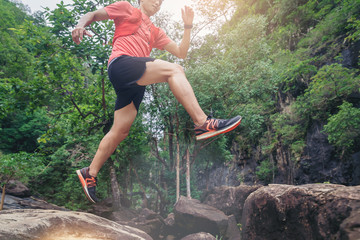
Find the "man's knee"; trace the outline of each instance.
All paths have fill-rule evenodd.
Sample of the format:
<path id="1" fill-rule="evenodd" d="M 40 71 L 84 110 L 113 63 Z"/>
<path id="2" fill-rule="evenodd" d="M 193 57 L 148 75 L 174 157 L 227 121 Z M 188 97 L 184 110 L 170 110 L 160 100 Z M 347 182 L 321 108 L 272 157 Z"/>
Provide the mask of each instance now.
<path id="1" fill-rule="evenodd" d="M 174 74 L 180 74 L 178 73 L 184 74 L 184 70 L 182 66 L 178 64 L 174 63 L 173 64 L 173 69 L 172 69 Z"/>
<path id="2" fill-rule="evenodd" d="M 184 75 L 185 73 L 183 67 L 181 65 L 174 63 L 172 63 L 170 69 L 170 71 L 168 77 L 170 77 L 166 80 L 168 81 L 174 77 L 178 75 Z"/>
<path id="3" fill-rule="evenodd" d="M 119 127 L 113 126 L 110 131 L 110 132 L 114 137 L 116 139 L 122 139 L 126 138 L 129 134 L 130 129 L 126 128 Z"/>

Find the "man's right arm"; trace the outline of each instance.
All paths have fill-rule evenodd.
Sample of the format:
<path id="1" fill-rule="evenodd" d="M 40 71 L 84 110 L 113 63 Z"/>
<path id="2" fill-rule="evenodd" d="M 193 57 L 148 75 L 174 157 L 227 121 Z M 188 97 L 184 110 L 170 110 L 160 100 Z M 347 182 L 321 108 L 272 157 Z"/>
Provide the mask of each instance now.
<path id="1" fill-rule="evenodd" d="M 108 14 L 104 8 L 92 12 L 90 12 L 82 16 L 74 30 L 72 32 L 72 38 L 75 43 L 79 45 L 82 40 L 84 35 L 91 36 L 89 37 L 93 36 L 84 28 L 89 25 L 93 22 L 98 21 L 108 20 L 109 19 L 109 15 Z"/>

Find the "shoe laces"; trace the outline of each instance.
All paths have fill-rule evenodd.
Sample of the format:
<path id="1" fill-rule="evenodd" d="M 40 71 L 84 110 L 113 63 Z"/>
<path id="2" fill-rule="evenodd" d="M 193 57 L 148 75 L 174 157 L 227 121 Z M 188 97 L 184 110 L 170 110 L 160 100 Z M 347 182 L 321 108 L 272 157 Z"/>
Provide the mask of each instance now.
<path id="1" fill-rule="evenodd" d="M 218 127 L 219 123 L 218 119 L 214 118 L 208 118 L 207 122 L 206 120 L 207 129 L 214 129 Z"/>
<path id="2" fill-rule="evenodd" d="M 97 181 L 95 177 L 91 177 L 91 176 L 87 178 L 86 179 L 86 183 L 88 187 L 96 187 L 96 181 Z"/>

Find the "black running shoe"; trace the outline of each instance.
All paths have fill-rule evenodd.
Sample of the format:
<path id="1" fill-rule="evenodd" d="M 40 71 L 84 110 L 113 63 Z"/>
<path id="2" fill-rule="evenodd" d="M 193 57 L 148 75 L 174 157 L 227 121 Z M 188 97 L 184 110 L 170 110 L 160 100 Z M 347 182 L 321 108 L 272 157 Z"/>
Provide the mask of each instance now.
<path id="1" fill-rule="evenodd" d="M 229 119 L 217 119 L 210 116 L 209 115 L 206 121 L 203 125 L 199 127 L 195 127 L 196 140 L 200 140 L 205 139 L 216 136 L 220 134 L 228 132 L 236 128 L 241 122 L 242 117 L 241 116 L 237 116 L 233 118 Z"/>
<path id="2" fill-rule="evenodd" d="M 82 187 L 86 196 L 89 200 L 90 202 L 95 203 L 99 201 L 96 196 L 96 188 L 97 178 L 95 177 L 90 176 L 89 171 L 89 167 L 86 167 L 80 170 L 76 170 L 76 172 L 82 185 Z"/>

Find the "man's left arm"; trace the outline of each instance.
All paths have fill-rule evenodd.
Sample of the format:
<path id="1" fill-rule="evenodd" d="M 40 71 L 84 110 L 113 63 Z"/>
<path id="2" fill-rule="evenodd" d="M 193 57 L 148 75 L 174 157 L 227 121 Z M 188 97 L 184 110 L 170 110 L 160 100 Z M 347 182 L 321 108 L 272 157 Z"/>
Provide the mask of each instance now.
<path id="1" fill-rule="evenodd" d="M 164 49 L 177 57 L 184 59 L 186 58 L 190 44 L 190 40 L 191 30 L 193 22 L 194 17 L 194 13 L 193 9 L 187 6 L 185 6 L 185 7 L 182 11 L 182 18 L 184 22 L 184 32 L 182 40 L 179 46 L 174 41 L 172 41 L 165 46 Z"/>

